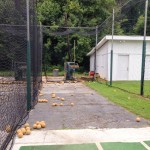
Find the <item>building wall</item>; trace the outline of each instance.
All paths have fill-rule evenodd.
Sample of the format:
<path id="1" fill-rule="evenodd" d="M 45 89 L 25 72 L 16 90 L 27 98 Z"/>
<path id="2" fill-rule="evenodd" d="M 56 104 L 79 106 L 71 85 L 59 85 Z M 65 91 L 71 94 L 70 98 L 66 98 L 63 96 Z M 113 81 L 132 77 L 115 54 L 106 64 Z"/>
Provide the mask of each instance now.
<path id="1" fill-rule="evenodd" d="M 114 41 L 114 48 L 113 53 L 114 51 L 113 60 L 113 80 L 119 80 L 120 74 L 120 68 L 121 64 L 117 61 L 119 61 L 119 57 L 124 56 L 128 57 L 128 75 L 127 79 L 125 78 L 122 80 L 140 80 L 141 78 L 141 70 L 142 52 L 142 46 L 143 42 L 141 41 Z M 108 48 L 108 54 L 109 52 L 108 59 L 108 79 L 110 79 L 110 57 L 111 45 L 111 41 L 109 41 Z M 146 66 L 147 70 L 145 70 L 146 76 L 147 79 L 148 77 L 150 74 L 148 73 L 150 69 L 150 65 L 148 68 L 149 61 L 149 59 L 146 64 Z M 147 56 L 150 55 L 150 42 L 147 42 Z M 150 58 L 148 57 L 147 57 L 145 58 Z"/>
<path id="2" fill-rule="evenodd" d="M 94 55 L 93 53 L 90 57 L 90 71 L 94 71 Z"/>
<path id="3" fill-rule="evenodd" d="M 141 71 L 142 53 L 143 41 L 124 41 L 114 40 L 113 57 L 113 81 L 122 80 L 140 80 L 141 78 Z M 110 59 L 111 45 L 111 41 L 107 41 L 106 43 L 97 50 L 97 60 L 96 73 L 99 73 L 102 78 L 104 78 L 109 81 L 110 79 Z M 147 41 L 146 52 L 146 57 L 145 74 L 145 78 L 146 80 L 150 80 L 150 41 Z M 94 54 L 90 56 L 90 71 L 94 71 Z M 128 61 L 126 65 L 128 65 L 127 69 L 124 70 L 128 70 L 124 72 L 120 69 L 124 68 L 121 66 L 125 66 L 124 61 Z M 122 71 L 122 76 L 121 74 Z"/>
<path id="4" fill-rule="evenodd" d="M 108 43 L 107 41 L 104 45 L 97 50 L 97 61 L 96 72 L 100 74 L 99 75 L 103 78 L 104 78 L 108 80 Z"/>

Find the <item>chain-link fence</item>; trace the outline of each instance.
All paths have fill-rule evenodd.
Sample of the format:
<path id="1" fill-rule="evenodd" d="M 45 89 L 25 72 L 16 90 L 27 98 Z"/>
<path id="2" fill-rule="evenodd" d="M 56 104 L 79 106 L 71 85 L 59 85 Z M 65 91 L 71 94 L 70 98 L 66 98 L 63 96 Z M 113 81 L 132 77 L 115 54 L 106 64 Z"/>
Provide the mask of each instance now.
<path id="1" fill-rule="evenodd" d="M 0 149 L 2 150 L 6 149 L 7 146 L 14 134 L 18 126 L 28 113 L 27 110 L 27 76 L 26 78 L 27 70 L 27 21 L 26 0 L 0 0 L 0 60 Z M 33 108 L 37 101 L 38 91 L 41 85 L 42 79 L 41 73 L 42 51 L 41 29 L 37 25 L 35 8 L 36 8 L 36 0 L 30 0 L 30 32 L 31 42 L 30 40 L 31 46 L 31 86 L 31 107 Z"/>
<path id="2" fill-rule="evenodd" d="M 47 82 L 53 81 L 53 79 L 49 77 L 51 75 L 52 77 L 52 73 L 53 69 L 57 69 L 58 65 L 57 67 L 58 63 L 61 67 L 60 71 L 62 71 L 61 74 L 63 73 L 63 75 L 65 74 L 64 67 L 64 62 L 71 61 L 69 62 L 73 62 L 74 60 L 74 42 L 76 42 L 76 61 L 79 61 L 82 53 L 85 53 L 84 57 L 86 57 L 86 53 L 88 50 L 86 47 L 89 43 L 93 46 L 95 45 L 95 38 L 96 28 L 94 27 L 72 27 L 52 26 L 47 26 L 43 25 L 43 31 L 44 43 L 45 41 L 43 48 L 44 52 L 43 53 L 43 70 L 46 77 Z M 83 52 L 80 50 L 84 48 L 82 46 L 81 48 L 81 43 L 83 43 L 84 41 L 85 46 L 85 51 Z M 87 65 L 87 61 L 84 62 L 86 63 L 81 65 L 84 67 Z M 57 68 L 51 68 L 51 66 L 55 66 Z"/>

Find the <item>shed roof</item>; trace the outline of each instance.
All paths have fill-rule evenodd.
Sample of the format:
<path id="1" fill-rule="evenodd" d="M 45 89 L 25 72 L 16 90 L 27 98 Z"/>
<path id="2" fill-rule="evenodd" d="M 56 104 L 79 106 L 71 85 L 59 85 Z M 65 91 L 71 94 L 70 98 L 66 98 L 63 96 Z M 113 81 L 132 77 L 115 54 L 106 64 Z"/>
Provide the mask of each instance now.
<path id="1" fill-rule="evenodd" d="M 121 41 L 119 40 L 132 41 L 142 41 L 143 40 L 143 36 L 120 36 L 114 35 L 113 39 L 116 41 L 118 40 Z M 112 40 L 112 35 L 108 35 L 104 37 L 97 45 L 97 46 L 92 49 L 87 55 L 88 56 L 92 55 L 95 51 L 95 48 L 98 49 L 105 43 L 110 40 Z M 146 39 L 146 41 L 150 41 L 150 36 L 147 36 Z"/>

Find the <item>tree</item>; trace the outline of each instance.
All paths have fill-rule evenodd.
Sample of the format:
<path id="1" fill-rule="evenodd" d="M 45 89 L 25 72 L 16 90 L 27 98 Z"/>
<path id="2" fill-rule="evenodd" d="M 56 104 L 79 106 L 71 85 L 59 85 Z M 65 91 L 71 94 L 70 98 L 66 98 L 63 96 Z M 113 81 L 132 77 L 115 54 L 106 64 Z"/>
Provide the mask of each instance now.
<path id="1" fill-rule="evenodd" d="M 48 65 L 56 65 L 60 64 L 63 65 L 64 61 L 68 59 L 68 55 L 67 54 L 69 48 L 70 50 L 72 55 L 73 56 L 73 48 L 74 38 L 76 41 L 76 53 L 77 53 L 76 57 L 81 67 L 82 64 L 84 68 L 88 68 L 89 66 L 87 62 L 88 62 L 88 57 L 86 57 L 86 55 L 95 45 L 95 29 L 71 29 L 62 28 L 66 26 L 73 27 L 93 27 L 97 25 L 102 23 L 112 12 L 112 9 L 115 4 L 115 0 L 60 0 L 45 0 L 43 1 L 39 1 L 38 4 L 38 19 L 43 25 L 54 26 L 49 28 L 44 28 L 44 39 L 45 63 Z M 93 36 L 87 35 L 85 36 L 81 33 L 93 33 Z M 60 35 L 64 33 L 69 33 L 68 34 L 64 34 L 64 36 Z M 102 33 L 98 34 L 101 38 Z M 72 56 L 71 60 L 74 60 Z"/>

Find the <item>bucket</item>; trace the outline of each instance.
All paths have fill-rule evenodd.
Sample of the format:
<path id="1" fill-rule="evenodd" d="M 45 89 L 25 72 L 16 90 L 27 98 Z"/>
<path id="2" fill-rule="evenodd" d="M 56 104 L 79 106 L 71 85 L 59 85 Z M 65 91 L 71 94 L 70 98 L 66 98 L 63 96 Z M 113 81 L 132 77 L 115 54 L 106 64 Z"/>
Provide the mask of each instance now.
<path id="1" fill-rule="evenodd" d="M 94 71 L 90 71 L 89 74 L 90 76 L 94 76 L 95 72 L 94 74 Z"/>

